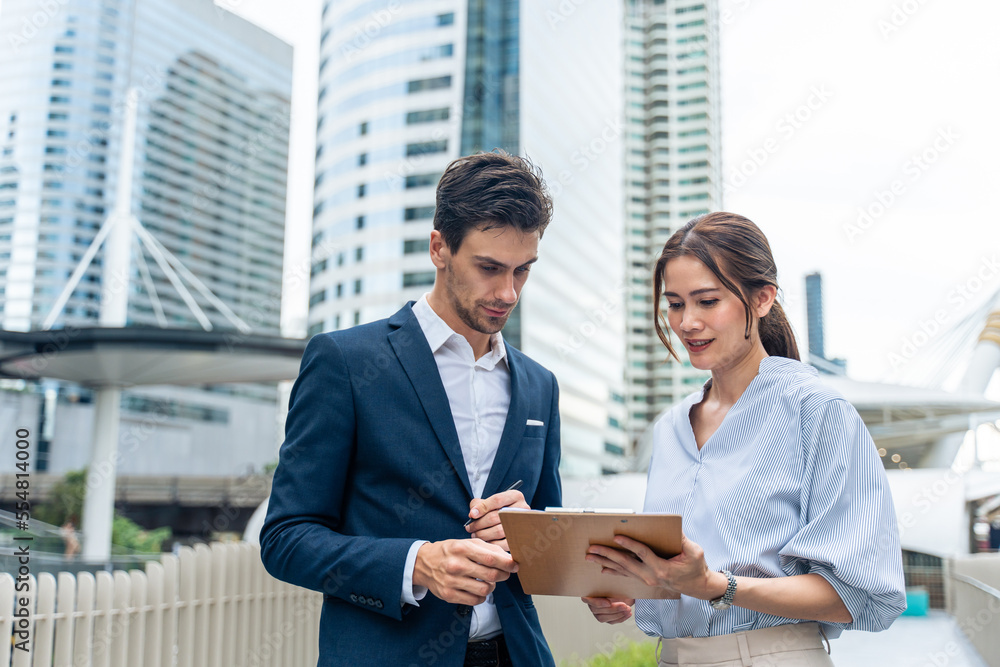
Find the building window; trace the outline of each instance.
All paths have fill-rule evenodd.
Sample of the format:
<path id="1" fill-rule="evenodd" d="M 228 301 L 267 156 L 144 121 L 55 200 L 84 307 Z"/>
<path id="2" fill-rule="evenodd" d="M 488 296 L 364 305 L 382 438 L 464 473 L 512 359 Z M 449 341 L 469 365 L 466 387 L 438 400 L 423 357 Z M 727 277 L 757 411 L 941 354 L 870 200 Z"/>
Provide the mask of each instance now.
<path id="1" fill-rule="evenodd" d="M 449 120 L 450 111 L 448 107 L 435 109 L 407 112 L 406 121 L 407 124 L 415 124 L 445 120 Z"/>
<path id="2" fill-rule="evenodd" d="M 363 166 L 367 164 L 368 157 L 368 153 L 362 153 L 358 155 L 358 160 L 357 162 L 358 166 Z"/>
<path id="3" fill-rule="evenodd" d="M 362 215 L 357 216 L 355 221 L 356 229 L 360 230 L 365 227 L 365 217 L 366 216 Z"/>
<path id="4" fill-rule="evenodd" d="M 408 272 L 403 274 L 403 288 L 409 287 L 429 286 L 434 284 L 435 275 L 435 271 L 424 271 L 420 272 Z"/>
<path id="5" fill-rule="evenodd" d="M 355 310 L 353 316 L 353 324 L 356 326 L 360 324 L 361 317 L 360 312 L 359 310 Z"/>
<path id="6" fill-rule="evenodd" d="M 341 298 L 343 295 L 343 283 L 337 283 L 336 287 L 335 288 L 335 293 L 337 298 Z"/>
<path id="7" fill-rule="evenodd" d="M 313 307 L 325 301 L 327 297 L 326 290 L 322 290 L 319 292 L 315 293 L 310 297 L 309 302 L 309 306 Z"/>
<path id="8" fill-rule="evenodd" d="M 604 445 L 605 451 L 611 454 L 618 456 L 624 456 L 625 452 L 624 448 L 618 445 L 609 442 L 605 442 Z"/>
<path id="9" fill-rule="evenodd" d="M 413 143 L 406 145 L 406 153 L 407 157 L 446 152 L 448 143 L 447 140 L 434 141 Z"/>
<path id="10" fill-rule="evenodd" d="M 435 186 L 440 178 L 440 174 L 436 173 L 432 173 L 428 174 L 416 174 L 405 177 L 405 188 L 408 189 L 423 187 L 428 187 Z"/>
<path id="11" fill-rule="evenodd" d="M 430 242 L 429 238 L 424 238 L 422 239 L 408 239 L 403 241 L 403 251 L 404 255 L 429 252 L 429 246 Z"/>
<path id="12" fill-rule="evenodd" d="M 406 208 L 404 212 L 404 218 L 406 222 L 426 219 L 433 219 L 435 208 L 434 206 L 424 206 L 422 207 L 416 207 Z"/>
<path id="13" fill-rule="evenodd" d="M 359 135 L 363 136 L 368 134 L 369 124 L 367 121 L 359 123 Z"/>
<path id="14" fill-rule="evenodd" d="M 446 26 L 454 24 L 454 12 L 450 12 L 448 13 L 440 14 L 436 16 L 437 22 L 437 26 Z"/>
<path id="15" fill-rule="evenodd" d="M 437 77 L 426 79 L 408 81 L 407 90 L 410 94 L 433 90 L 445 89 L 451 87 L 452 77 L 449 75 L 445 76 Z"/>
<path id="16" fill-rule="evenodd" d="M 360 263 L 363 259 L 364 249 L 361 245 L 355 249 L 355 261 Z"/>
<path id="17" fill-rule="evenodd" d="M 366 193 L 366 185 L 364 184 L 359 184 L 357 187 L 357 198 L 364 198 Z"/>
<path id="18" fill-rule="evenodd" d="M 362 291 L 362 279 L 354 279 L 353 291 L 354 295 L 360 295 Z"/>

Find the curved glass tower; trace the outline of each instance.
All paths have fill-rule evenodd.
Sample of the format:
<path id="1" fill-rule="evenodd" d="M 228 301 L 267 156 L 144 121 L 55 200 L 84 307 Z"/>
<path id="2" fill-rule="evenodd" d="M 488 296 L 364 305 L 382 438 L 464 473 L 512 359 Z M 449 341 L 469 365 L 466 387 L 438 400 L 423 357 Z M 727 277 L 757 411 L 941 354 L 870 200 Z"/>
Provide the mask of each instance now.
<path id="1" fill-rule="evenodd" d="M 419 298 L 435 280 L 428 254 L 436 184 L 447 163 L 461 155 L 497 147 L 528 157 L 541 168 L 554 196 L 555 215 L 540 245 L 540 258 L 504 335 L 509 342 L 552 370 L 560 380 L 565 474 L 583 475 L 618 469 L 625 448 L 622 376 L 624 319 L 622 191 L 622 5 L 612 2 L 578 4 L 545 0 L 401 0 L 393 3 L 342 0 L 323 4 L 310 311 L 310 333 L 346 327 L 388 316 L 409 300 Z"/>

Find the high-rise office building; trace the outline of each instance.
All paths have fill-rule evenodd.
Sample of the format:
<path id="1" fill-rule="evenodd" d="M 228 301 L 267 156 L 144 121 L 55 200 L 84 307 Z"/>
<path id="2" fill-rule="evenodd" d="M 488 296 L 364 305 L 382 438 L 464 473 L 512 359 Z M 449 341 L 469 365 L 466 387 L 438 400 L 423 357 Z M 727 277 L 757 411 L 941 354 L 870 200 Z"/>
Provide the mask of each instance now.
<path id="1" fill-rule="evenodd" d="M 722 195 L 720 123 L 718 9 L 717 0 L 625 0 L 625 105 L 626 127 L 625 163 L 626 357 L 625 377 L 628 437 L 634 442 L 662 411 L 696 389 L 706 380 L 707 374 L 691 367 L 682 345 L 674 345 L 683 361 L 670 360 L 653 327 L 652 269 L 668 237 L 690 219 L 720 207 Z"/>
<path id="2" fill-rule="evenodd" d="M 386 5 L 358 0 L 326 1 L 323 6 L 316 160 L 313 273 L 310 300 L 310 332 L 344 328 L 390 315 L 408 300 L 419 298 L 433 284 L 435 272 L 428 255 L 437 181 L 449 161 L 461 155 L 498 148 L 526 156 L 542 168 L 553 195 L 555 211 L 521 301 L 503 333 L 508 341 L 553 371 L 560 381 L 564 475 L 585 475 L 616 469 L 625 451 L 623 387 L 622 228 L 622 4 L 609 2 L 579 4 L 546 0 L 404 0 Z"/>
<path id="3" fill-rule="evenodd" d="M 4 35 L 0 74 L 0 294 L 0 324 L 7 330 L 39 329 L 71 273 L 109 212 L 115 199 L 127 90 L 134 87 L 139 99 L 132 210 L 146 228 L 224 302 L 262 333 L 278 332 L 283 249 L 292 53 L 289 45 L 207 0 L 72 0 L 41 4 L 28 0 L 6 0 L 0 30 Z M 129 277 L 129 324 L 197 328 L 198 323 L 157 262 L 132 249 L 133 275 Z M 100 254 L 71 298 L 56 325 L 93 326 L 97 319 L 101 285 Z M 196 291 L 193 295 L 217 328 L 233 326 Z M 157 295 L 149 294 L 143 274 L 148 273 Z"/>
<path id="4" fill-rule="evenodd" d="M 807 324 L 808 342 L 808 355 L 802 356 L 822 373 L 837 375 L 846 375 L 846 359 L 840 358 L 827 358 L 825 348 L 825 333 L 824 312 L 822 290 L 822 276 L 818 271 L 805 276 L 806 292 Z"/>
<path id="5" fill-rule="evenodd" d="M 820 273 L 815 272 L 805 276 L 806 289 L 808 348 L 809 355 L 825 360 L 822 290 L 822 277 Z"/>
<path id="6" fill-rule="evenodd" d="M 38 330 L 116 201 L 127 93 L 133 89 L 138 99 L 131 210 L 157 241 L 258 334 L 279 333 L 292 65 L 292 46 L 207 0 L 5 0 L 0 25 L 0 280 L 0 327 L 9 330 Z M 209 391 L 184 388 L 128 390 L 122 400 L 122 439 L 152 418 L 158 427 L 146 430 L 118 465 L 121 474 L 238 474 L 276 459 L 275 387 L 241 384 Z M 200 325 L 156 258 L 133 242 L 130 275 L 102 286 L 102 250 L 87 270 L 53 327 L 97 327 L 101 290 L 128 290 L 127 325 L 200 329 Z M 59 473 L 85 464 L 93 416 L 86 389 L 46 382 L 47 389 L 22 399 L 43 406 L 43 435 L 36 458 L 40 469 Z M 188 282 L 191 299 L 198 303 L 216 330 L 233 330 L 233 324 Z"/>

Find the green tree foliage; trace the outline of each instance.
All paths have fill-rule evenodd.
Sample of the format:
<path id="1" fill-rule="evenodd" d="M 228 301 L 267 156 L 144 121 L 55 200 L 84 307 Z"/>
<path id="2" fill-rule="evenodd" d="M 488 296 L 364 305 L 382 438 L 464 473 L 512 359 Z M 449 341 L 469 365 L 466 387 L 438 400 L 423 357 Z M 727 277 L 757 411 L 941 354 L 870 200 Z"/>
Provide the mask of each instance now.
<path id="1" fill-rule="evenodd" d="M 77 527 L 80 525 L 86 488 L 86 469 L 68 472 L 65 477 L 54 485 L 48 500 L 32 508 L 32 518 L 58 526 L 62 525 L 68 520 L 72 520 Z"/>
<path id="2" fill-rule="evenodd" d="M 168 527 L 163 527 L 152 530 L 146 530 L 128 518 L 115 514 L 112 529 L 112 549 L 116 552 L 120 551 L 126 553 L 159 553 L 162 549 L 162 543 L 172 537 L 172 530 Z"/>
<path id="3" fill-rule="evenodd" d="M 67 520 L 72 520 L 79 531 L 81 524 L 84 498 L 86 493 L 86 469 L 68 472 L 65 477 L 54 485 L 48 501 L 33 507 L 32 518 L 61 527 Z M 133 521 L 116 513 L 112 525 L 112 551 L 117 554 L 138 552 L 143 553 L 157 553 L 161 551 L 163 542 L 171 538 L 173 532 L 168 526 L 150 530 L 144 529 Z"/>
<path id="4" fill-rule="evenodd" d="M 655 656 L 656 644 L 649 642 L 631 642 L 619 648 L 613 654 L 599 654 L 586 661 L 581 662 L 561 661 L 560 667 L 651 667 L 656 665 L 657 661 Z"/>

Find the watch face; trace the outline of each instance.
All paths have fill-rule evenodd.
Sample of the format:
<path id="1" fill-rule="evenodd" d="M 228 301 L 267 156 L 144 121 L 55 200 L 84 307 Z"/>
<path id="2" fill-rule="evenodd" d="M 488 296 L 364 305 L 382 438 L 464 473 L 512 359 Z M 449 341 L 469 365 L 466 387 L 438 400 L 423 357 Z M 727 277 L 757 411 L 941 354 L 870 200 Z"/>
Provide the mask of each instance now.
<path id="1" fill-rule="evenodd" d="M 720 599 L 709 601 L 712 607 L 717 610 L 724 610 L 730 608 L 731 604 L 724 602 Z"/>

